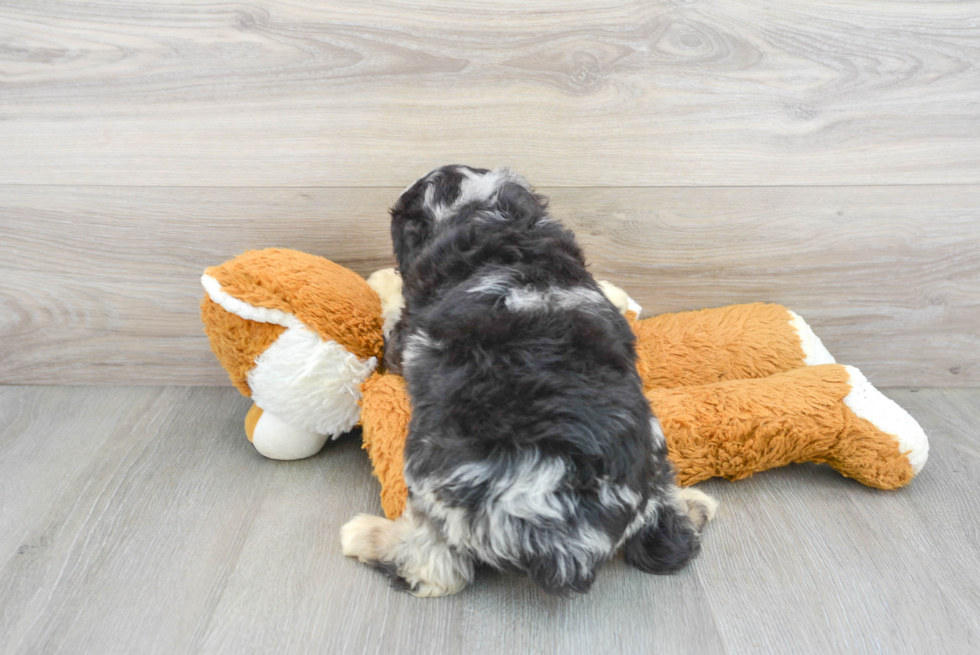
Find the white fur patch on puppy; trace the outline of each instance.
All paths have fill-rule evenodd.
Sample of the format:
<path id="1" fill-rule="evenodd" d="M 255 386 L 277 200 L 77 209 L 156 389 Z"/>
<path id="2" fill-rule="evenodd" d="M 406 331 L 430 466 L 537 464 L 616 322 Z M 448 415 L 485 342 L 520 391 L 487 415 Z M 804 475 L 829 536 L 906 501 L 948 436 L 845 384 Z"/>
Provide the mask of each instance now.
<path id="1" fill-rule="evenodd" d="M 385 518 L 363 514 L 359 514 L 341 527 L 341 537 L 342 551 L 345 556 L 355 557 L 364 563 L 371 563 L 378 560 L 382 547 L 382 541 L 388 539 L 391 531 L 389 525 L 394 523 Z M 387 546 L 387 542 L 383 545 Z"/>
<path id="2" fill-rule="evenodd" d="M 599 499 L 601 504 L 610 508 L 627 507 L 631 509 L 636 509 L 642 500 L 642 496 L 639 493 L 625 485 L 614 486 L 609 484 L 606 479 L 599 479 Z"/>
<path id="3" fill-rule="evenodd" d="M 408 336 L 402 355 L 402 360 L 403 366 L 406 370 L 413 362 L 419 356 L 425 351 L 431 349 L 437 349 L 441 347 L 440 342 L 433 340 L 424 329 Z"/>
<path id="4" fill-rule="evenodd" d="M 662 428 L 662 426 L 658 418 L 652 416 L 650 423 L 653 436 L 653 442 L 656 449 L 664 448 L 666 445 L 666 438 Z"/>
<path id="5" fill-rule="evenodd" d="M 460 184 L 458 197 L 449 206 L 435 201 L 435 188 L 432 184 L 426 188 L 423 195 L 423 205 L 432 215 L 437 222 L 441 221 L 452 215 L 460 208 L 471 203 L 481 203 L 489 201 L 502 186 L 508 183 L 515 183 L 530 191 L 531 187 L 525 179 L 507 167 L 499 167 L 484 173 L 480 173 L 461 166 L 455 169 L 465 177 Z M 426 181 L 437 180 L 441 173 L 437 171 L 426 176 Z"/>
<path id="6" fill-rule="evenodd" d="M 507 292 L 509 288 L 513 285 L 513 281 L 510 276 L 503 274 L 489 274 L 480 278 L 476 284 L 466 290 L 467 293 L 477 293 L 500 296 Z"/>
<path id="7" fill-rule="evenodd" d="M 601 304 L 604 299 L 603 293 L 584 287 L 563 288 L 551 287 L 543 290 L 525 287 L 510 289 L 504 301 L 507 308 L 513 311 L 539 311 L 580 309 Z"/>
<path id="8" fill-rule="evenodd" d="M 530 186 L 524 178 L 507 167 L 498 167 L 482 175 L 461 166 L 458 170 L 467 177 L 461 184 L 459 198 L 453 203 L 454 208 L 463 206 L 472 202 L 484 202 L 490 199 L 497 190 L 506 183 L 515 183 L 530 191 Z"/>
<path id="9" fill-rule="evenodd" d="M 416 520 L 409 506 L 398 520 L 392 521 L 381 517 L 358 515 L 341 528 L 341 542 L 344 555 L 358 558 L 361 562 L 376 566 L 404 582 L 410 592 L 419 597 L 437 597 L 459 593 L 473 577 L 473 568 L 470 560 L 455 553 L 427 523 Z"/>

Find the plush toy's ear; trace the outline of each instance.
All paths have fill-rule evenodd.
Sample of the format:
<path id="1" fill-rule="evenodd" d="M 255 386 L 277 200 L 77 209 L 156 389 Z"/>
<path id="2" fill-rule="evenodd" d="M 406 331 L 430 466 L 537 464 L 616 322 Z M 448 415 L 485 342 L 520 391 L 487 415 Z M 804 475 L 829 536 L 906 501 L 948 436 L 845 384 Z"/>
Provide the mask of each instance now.
<path id="1" fill-rule="evenodd" d="M 214 352 L 239 390 L 264 411 L 254 427 L 253 443 L 264 455 L 278 459 L 294 459 L 315 454 L 328 436 L 336 437 L 355 426 L 359 418 L 360 385 L 375 369 L 383 347 L 381 305 L 377 295 L 358 274 L 325 259 L 291 250 L 272 249 L 248 252 L 222 265 L 208 269 L 201 280 L 207 293 L 202 303 L 202 318 Z"/>

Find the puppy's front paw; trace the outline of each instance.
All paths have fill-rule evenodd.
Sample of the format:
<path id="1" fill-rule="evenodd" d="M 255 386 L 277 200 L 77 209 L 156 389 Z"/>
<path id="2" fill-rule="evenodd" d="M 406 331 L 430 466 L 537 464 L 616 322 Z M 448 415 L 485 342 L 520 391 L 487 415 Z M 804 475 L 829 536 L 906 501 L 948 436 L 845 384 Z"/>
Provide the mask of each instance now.
<path id="1" fill-rule="evenodd" d="M 362 562 L 369 563 L 378 561 L 380 557 L 380 550 L 381 542 L 390 521 L 382 517 L 360 514 L 346 523 L 341 529 L 341 539 L 342 551 L 344 555 L 357 558 Z"/>
<path id="2" fill-rule="evenodd" d="M 678 490 L 678 495 L 684 507 L 694 522 L 699 531 L 711 520 L 713 519 L 719 505 L 718 501 L 704 493 L 694 488 L 684 488 Z"/>

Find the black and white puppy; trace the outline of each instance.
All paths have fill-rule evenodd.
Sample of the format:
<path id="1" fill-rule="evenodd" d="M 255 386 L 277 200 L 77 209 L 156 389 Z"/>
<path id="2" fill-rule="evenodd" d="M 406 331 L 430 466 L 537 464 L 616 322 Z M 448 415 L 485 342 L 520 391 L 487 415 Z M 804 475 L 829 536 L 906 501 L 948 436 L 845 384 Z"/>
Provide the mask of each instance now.
<path id="1" fill-rule="evenodd" d="M 475 562 L 524 573 L 547 591 L 562 594 L 589 591 L 599 566 L 623 547 L 627 562 L 649 573 L 668 573 L 680 569 L 698 552 L 701 530 L 713 513 L 717 503 L 699 491 L 677 489 L 662 432 L 642 392 L 631 328 L 593 279 L 572 233 L 546 214 L 546 201 L 521 177 L 505 168 L 489 170 L 450 165 L 433 171 L 410 186 L 393 206 L 391 229 L 398 266 L 403 278 L 405 308 L 387 343 L 386 365 L 406 377 L 413 410 L 405 452 L 405 476 L 409 491 L 408 507 L 397 522 L 361 514 L 341 530 L 344 553 L 381 569 L 418 596 L 439 596 L 458 592 L 472 579 Z"/>

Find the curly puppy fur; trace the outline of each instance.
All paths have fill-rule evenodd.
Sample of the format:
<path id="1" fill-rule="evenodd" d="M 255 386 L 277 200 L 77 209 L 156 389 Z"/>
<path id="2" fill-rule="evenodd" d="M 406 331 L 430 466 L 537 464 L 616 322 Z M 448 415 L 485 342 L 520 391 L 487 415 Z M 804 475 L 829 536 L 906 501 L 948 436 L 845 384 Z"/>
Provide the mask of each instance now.
<path id="1" fill-rule="evenodd" d="M 631 327 L 589 274 L 573 234 L 547 215 L 546 202 L 523 178 L 505 168 L 491 170 L 449 165 L 429 173 L 403 192 L 391 211 L 394 248 L 404 286 L 405 308 L 387 343 L 386 365 L 406 378 L 414 409 L 405 450 L 405 476 L 409 491 L 408 510 L 396 521 L 362 515 L 342 528 L 343 551 L 381 569 L 418 596 L 437 596 L 459 592 L 471 579 L 476 561 L 502 570 L 524 572 L 545 591 L 564 595 L 589 591 L 600 565 L 623 547 L 627 563 L 649 573 L 671 573 L 681 568 L 699 551 L 701 530 L 717 504 L 699 491 L 677 489 L 661 429 L 642 392 Z"/>

